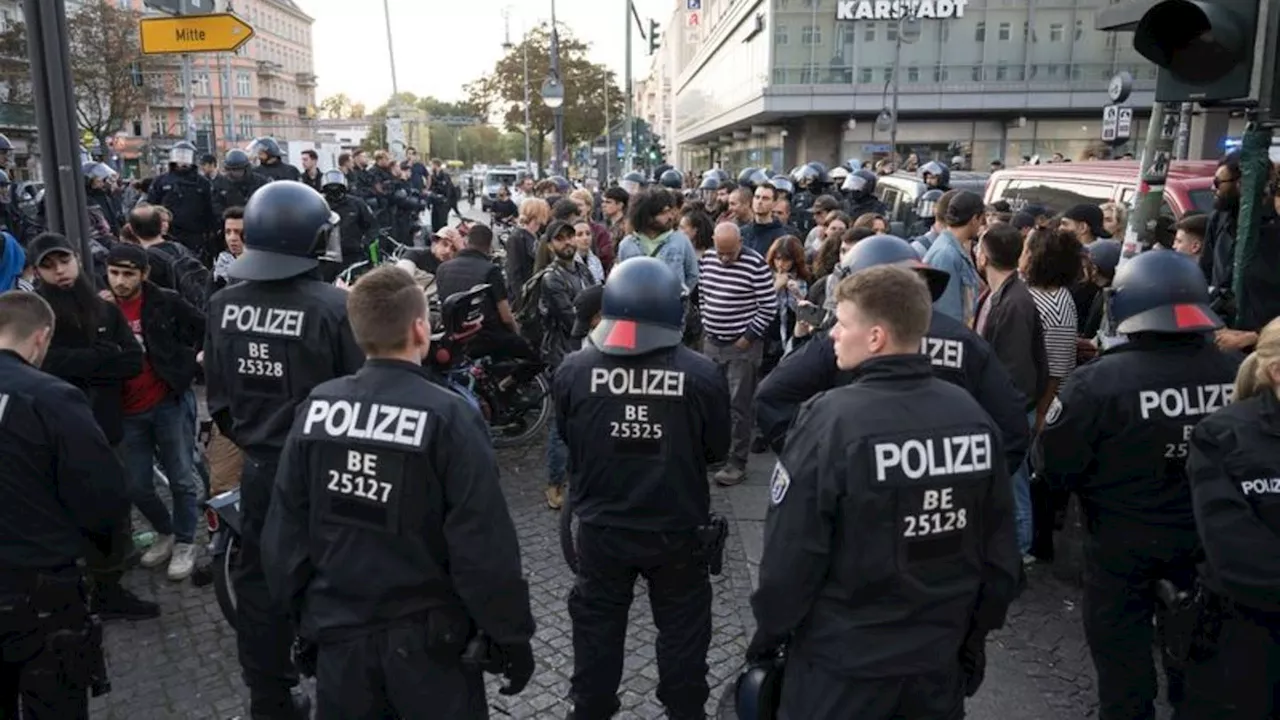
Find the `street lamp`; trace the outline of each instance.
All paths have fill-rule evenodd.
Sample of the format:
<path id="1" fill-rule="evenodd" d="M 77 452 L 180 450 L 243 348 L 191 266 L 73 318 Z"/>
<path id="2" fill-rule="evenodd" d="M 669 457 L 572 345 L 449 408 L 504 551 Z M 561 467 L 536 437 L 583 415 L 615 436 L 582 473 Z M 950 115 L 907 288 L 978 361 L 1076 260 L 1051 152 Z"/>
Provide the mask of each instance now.
<path id="1" fill-rule="evenodd" d="M 552 166 L 553 173 L 559 175 L 560 171 L 561 156 L 563 151 L 563 117 L 564 89 L 561 80 L 559 57 L 558 34 L 555 10 L 555 0 L 551 0 L 550 75 L 541 88 L 544 102 L 554 113 L 553 157 Z"/>

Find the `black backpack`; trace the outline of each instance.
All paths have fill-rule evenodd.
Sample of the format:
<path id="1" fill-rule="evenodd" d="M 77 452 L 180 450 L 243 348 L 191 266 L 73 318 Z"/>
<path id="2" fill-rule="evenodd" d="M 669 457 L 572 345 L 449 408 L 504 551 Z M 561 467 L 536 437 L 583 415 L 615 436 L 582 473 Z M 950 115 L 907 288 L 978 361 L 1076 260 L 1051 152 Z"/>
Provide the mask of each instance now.
<path id="1" fill-rule="evenodd" d="M 541 344 L 544 333 L 541 300 L 544 277 L 556 267 L 552 264 L 538 271 L 523 284 L 521 294 L 521 304 L 517 311 L 515 316 L 521 335 L 536 348 Z"/>
<path id="2" fill-rule="evenodd" d="M 210 285 L 211 272 L 184 247 L 169 240 L 153 247 L 168 258 L 171 283 L 170 289 L 177 291 L 185 301 L 194 308 L 203 311 L 206 307 L 208 298 L 207 290 Z"/>

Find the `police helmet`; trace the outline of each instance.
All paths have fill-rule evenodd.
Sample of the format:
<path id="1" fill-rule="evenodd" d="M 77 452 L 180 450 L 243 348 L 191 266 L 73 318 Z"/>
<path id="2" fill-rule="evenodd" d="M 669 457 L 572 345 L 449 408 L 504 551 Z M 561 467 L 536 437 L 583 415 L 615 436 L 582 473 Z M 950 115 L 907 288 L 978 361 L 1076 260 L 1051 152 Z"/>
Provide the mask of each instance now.
<path id="1" fill-rule="evenodd" d="M 873 195 L 877 186 L 877 177 L 872 171 L 857 169 L 849 174 L 841 186 L 841 190 L 855 200 L 861 200 Z"/>
<path id="2" fill-rule="evenodd" d="M 606 354 L 626 356 L 642 355 L 656 350 L 678 346 L 682 343 L 684 314 L 682 282 L 663 261 L 649 257 L 636 257 L 615 266 L 604 288 L 601 311 L 602 320 L 589 336 L 592 344 Z"/>
<path id="3" fill-rule="evenodd" d="M 737 183 L 741 186 L 753 189 L 769 181 L 769 176 L 762 170 L 758 168 L 747 168 L 740 173 Z"/>
<path id="4" fill-rule="evenodd" d="M 281 280 L 304 274 L 316 268 L 321 259 L 337 260 L 341 257 L 338 216 L 331 211 L 323 196 L 309 186 L 295 181 L 276 181 L 256 191 L 246 205 L 244 215 L 244 253 L 229 266 L 228 275 L 238 280 L 262 281 Z"/>
<path id="5" fill-rule="evenodd" d="M 722 181 L 731 179 L 726 171 L 720 168 L 711 168 L 703 173 L 702 176 L 703 180 L 710 178 L 714 178 L 718 181 Z"/>
<path id="6" fill-rule="evenodd" d="M 560 194 L 565 194 L 569 193 L 572 187 L 569 181 L 561 175 L 555 175 L 548 178 L 548 180 L 554 184 Z"/>
<path id="7" fill-rule="evenodd" d="M 251 158 L 245 151 L 238 149 L 231 149 L 226 155 L 223 162 L 223 169 L 226 171 L 247 170 L 251 164 Z"/>
<path id="8" fill-rule="evenodd" d="M 781 658 L 771 658 L 766 660 L 751 663 L 742 670 L 732 687 L 735 697 L 734 707 L 736 711 L 736 717 L 742 720 L 775 720 L 780 703 L 785 665 L 785 660 Z"/>
<path id="9" fill-rule="evenodd" d="M 669 170 L 674 169 L 673 166 L 666 163 L 662 163 L 653 168 L 653 176 L 654 182 L 659 182 L 663 174 Z"/>
<path id="10" fill-rule="evenodd" d="M 86 181 L 101 180 L 107 183 L 117 175 L 116 171 L 104 163 L 100 162 L 92 162 L 85 165 L 82 169 Z"/>
<path id="11" fill-rule="evenodd" d="M 835 167 L 828 174 L 829 180 L 835 187 L 840 188 L 842 187 L 845 181 L 850 175 L 850 171 L 842 166 Z"/>
<path id="12" fill-rule="evenodd" d="M 705 176 L 702 180 L 699 186 L 699 190 L 709 192 L 715 192 L 719 190 L 722 182 L 721 179 L 715 176 Z"/>
<path id="13" fill-rule="evenodd" d="M 839 270 L 842 277 L 873 267 L 884 265 L 900 265 L 915 269 L 927 281 L 933 301 L 939 299 L 947 287 L 950 276 L 948 272 L 924 264 L 916 251 L 909 242 L 901 238 L 888 234 L 870 236 L 856 243 L 845 258 Z"/>
<path id="14" fill-rule="evenodd" d="M 7 189 L 11 184 L 11 179 L 7 171 L 0 169 L 0 189 Z M 0 197 L 0 202 L 5 202 L 9 200 L 7 193 L 2 197 Z"/>
<path id="15" fill-rule="evenodd" d="M 818 185 L 825 185 L 830 184 L 830 177 L 826 165 L 817 161 L 806 164 L 812 168 L 817 175 L 816 179 L 813 181 Z"/>
<path id="16" fill-rule="evenodd" d="M 922 194 L 917 200 L 915 207 L 915 213 L 918 218 L 925 219 L 934 218 L 937 204 L 945 192 L 937 188 L 931 188 Z"/>
<path id="17" fill-rule="evenodd" d="M 179 165 L 194 165 L 196 157 L 196 148 L 192 143 L 185 141 L 180 141 L 171 148 L 169 155 L 169 163 Z"/>
<path id="18" fill-rule="evenodd" d="M 937 177 L 939 183 L 938 187 L 943 188 L 949 187 L 950 175 L 950 171 L 946 164 L 936 161 L 931 161 L 920 168 L 920 176 L 922 181 L 927 181 L 928 176 L 933 176 Z"/>
<path id="19" fill-rule="evenodd" d="M 1200 333 L 1215 330 L 1223 326 L 1223 322 L 1210 308 L 1210 294 L 1203 274 L 1195 262 L 1187 256 L 1171 250 L 1155 249 L 1140 254 L 1119 268 L 1109 292 L 1109 311 L 1116 330 L 1123 334 L 1147 332 L 1176 333 Z"/>
<path id="20" fill-rule="evenodd" d="M 13 146 L 10 140 L 4 134 L 0 134 L 0 153 L 5 153 L 13 151 Z"/>
<path id="21" fill-rule="evenodd" d="M 682 173 L 674 169 L 668 169 L 661 174 L 658 183 L 666 188 L 678 190 L 682 188 L 684 183 L 684 178 Z"/>
<path id="22" fill-rule="evenodd" d="M 784 175 L 779 174 L 771 178 L 768 182 L 781 194 L 785 194 L 789 197 L 793 195 L 795 191 L 794 183 Z"/>
<path id="23" fill-rule="evenodd" d="M 859 158 L 848 158 L 847 160 L 841 165 L 852 173 L 863 168 L 863 161 Z"/>
<path id="24" fill-rule="evenodd" d="M 740 172 L 736 180 L 739 185 L 746 186 L 753 186 L 751 179 L 753 173 L 758 172 L 758 168 L 752 167 L 747 167 Z"/>
<path id="25" fill-rule="evenodd" d="M 634 194 L 645 188 L 648 183 L 644 175 L 640 172 L 632 171 L 623 176 L 620 182 L 620 186 L 630 194 Z"/>
<path id="26" fill-rule="evenodd" d="M 809 165 L 803 165 L 794 169 L 791 174 L 791 179 L 796 186 L 803 189 L 817 182 L 819 178 L 819 174 L 817 170 Z"/>
<path id="27" fill-rule="evenodd" d="M 275 139 L 271 137 L 262 137 L 254 140 L 249 149 L 250 155 L 256 155 L 260 153 L 265 153 L 268 158 L 281 158 L 283 154 L 279 145 Z"/>
<path id="28" fill-rule="evenodd" d="M 1108 278 L 1113 278 L 1120 260 L 1122 245 L 1120 241 L 1112 239 L 1097 239 L 1086 248 L 1090 260 L 1099 273 Z"/>

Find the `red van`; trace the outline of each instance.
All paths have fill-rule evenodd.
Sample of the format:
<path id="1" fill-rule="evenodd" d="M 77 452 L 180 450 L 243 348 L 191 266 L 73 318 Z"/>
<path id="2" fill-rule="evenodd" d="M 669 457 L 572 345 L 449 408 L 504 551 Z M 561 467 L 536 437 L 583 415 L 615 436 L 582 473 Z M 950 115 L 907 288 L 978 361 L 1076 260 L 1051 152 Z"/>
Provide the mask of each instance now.
<path id="1" fill-rule="evenodd" d="M 1138 161 L 1091 161 L 1020 166 L 999 171 L 992 175 L 986 187 L 986 203 L 1004 199 L 1016 209 L 1029 204 L 1045 206 L 1055 213 L 1060 213 L 1077 204 L 1102 204 L 1114 200 L 1132 208 L 1139 168 Z M 1217 165 L 1217 161 L 1179 161 L 1172 164 L 1165 187 L 1161 213 L 1175 219 L 1189 212 L 1213 212 L 1213 178 Z"/>

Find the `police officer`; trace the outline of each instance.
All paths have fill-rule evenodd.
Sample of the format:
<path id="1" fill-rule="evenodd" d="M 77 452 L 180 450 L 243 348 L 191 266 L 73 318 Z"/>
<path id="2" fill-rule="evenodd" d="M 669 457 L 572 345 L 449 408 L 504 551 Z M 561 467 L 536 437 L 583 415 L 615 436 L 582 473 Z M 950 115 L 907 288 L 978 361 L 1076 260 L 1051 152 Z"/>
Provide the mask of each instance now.
<path id="1" fill-rule="evenodd" d="M 117 173 L 111 168 L 102 162 L 92 162 L 82 168 L 85 180 L 86 196 L 89 205 L 98 208 L 109 226 L 113 235 L 119 235 L 122 222 L 120 211 L 113 185 Z"/>
<path id="2" fill-rule="evenodd" d="M 856 219 L 862 215 L 869 213 L 883 215 L 887 214 L 886 206 L 876 197 L 877 178 L 874 172 L 859 168 L 851 172 L 844 180 L 840 189 L 845 201 L 845 206 L 850 217 Z"/>
<path id="3" fill-rule="evenodd" d="M 1280 708 L 1276 692 L 1280 679 L 1280 586 L 1280 434 L 1280 320 L 1274 320 L 1261 331 L 1255 352 L 1240 366 L 1232 404 L 1198 423 L 1191 437 L 1188 460 L 1193 506 L 1207 561 L 1200 565 L 1202 605 L 1200 633 L 1210 641 L 1203 654 L 1192 655 L 1193 664 L 1187 669 L 1187 697 L 1183 709 L 1187 718 L 1244 719 L 1275 717 Z"/>
<path id="4" fill-rule="evenodd" d="M 323 194 L 331 210 L 339 216 L 339 229 L 341 241 L 342 262 L 340 267 L 334 267 L 334 274 L 355 263 L 369 259 L 368 248 L 378 231 L 377 222 L 367 204 L 361 199 L 349 194 L 347 180 L 341 171 L 334 169 L 325 172 L 321 177 L 321 183 Z"/>
<path id="5" fill-rule="evenodd" d="M 936 189 L 940 190 L 945 193 L 951 189 L 950 183 L 951 175 L 950 170 L 946 164 L 938 161 L 931 161 L 920 168 L 920 174 L 921 180 L 927 188 Z"/>
<path id="6" fill-rule="evenodd" d="M 1088 530 L 1084 545 L 1085 579 L 1083 610 L 1085 631 L 1097 672 L 1101 720 L 1153 718 L 1157 683 L 1152 656 L 1155 581 L 1168 580 L 1185 589 L 1191 586 L 1199 546 L 1185 466 L 1192 430 L 1202 418 L 1230 403 L 1238 360 L 1217 350 L 1208 334 L 1223 324 L 1212 311 L 1205 279 L 1191 259 L 1170 250 L 1152 250 L 1141 254 L 1120 268 L 1114 282 L 1109 314 L 1127 340 L 1070 374 L 1050 408 L 1033 454 L 1038 472 L 1054 486 L 1078 494 Z M 1177 700 L 1181 684 L 1179 675 L 1168 668 L 1171 700 Z"/>
<path id="7" fill-rule="evenodd" d="M 673 168 L 669 168 L 662 173 L 658 178 L 658 184 L 664 187 L 678 192 L 683 189 L 684 183 L 684 177 L 681 172 Z"/>
<path id="8" fill-rule="evenodd" d="M 628 612 L 637 575 L 646 577 L 658 633 L 659 678 L 657 696 L 673 720 L 701 719 L 708 694 L 706 657 L 711 633 L 709 566 L 716 563 L 718 541 L 710 515 L 706 466 L 726 459 L 729 442 L 729 397 L 727 383 L 708 359 L 681 345 L 684 311 L 681 297 L 682 283 L 664 263 L 654 258 L 636 258 L 617 265 L 603 291 L 601 323 L 591 332 L 585 348 L 566 357 L 554 377 L 555 422 L 570 451 L 572 512 L 579 518 L 577 581 L 567 600 L 574 633 L 574 671 L 571 680 L 572 720 L 604 720 L 621 707 L 616 694 L 622 669 Z"/>
<path id="9" fill-rule="evenodd" d="M 839 369 L 858 373 L 850 384 L 823 394 L 803 406 L 773 473 L 758 588 L 751 601 L 758 628 L 747 652 L 752 662 L 769 657 L 785 644 L 787 655 L 779 717 L 785 720 L 830 720 L 949 719 L 962 717 L 964 696 L 975 692 L 981 680 L 985 634 L 1001 626 L 1015 591 L 1021 562 L 1016 543 L 1012 486 L 1002 455 L 999 427 L 967 392 L 935 376 L 929 359 L 918 352 L 930 323 L 932 301 L 924 280 L 908 268 L 882 265 L 857 272 L 837 286 L 838 321 L 830 332 Z"/>
<path id="10" fill-rule="evenodd" d="M 255 172 L 263 177 L 269 182 L 281 180 L 301 181 L 301 172 L 297 167 L 283 161 L 283 152 L 276 140 L 270 137 L 263 137 L 255 140 L 251 146 L 251 151 L 257 155 L 259 164 Z"/>
<path id="11" fill-rule="evenodd" d="M 341 253 L 335 225 L 330 222 L 331 212 L 322 195 L 299 182 L 279 181 L 261 188 L 250 200 L 244 214 L 244 253 L 227 268 L 229 277 L 246 282 L 229 285 L 210 299 L 207 336 L 204 346 L 209 410 L 220 431 L 244 451 L 246 458 L 241 482 L 243 523 L 239 567 L 232 578 L 238 601 L 237 640 L 254 719 L 303 717 L 305 695 L 291 700 L 290 691 L 298 679 L 289 657 L 293 638 L 292 622 L 269 599 L 259 555 L 259 535 L 267 512 L 276 465 L 297 406 L 319 383 L 355 372 L 364 360 L 346 322 L 346 293 L 317 278 L 321 257 L 336 262 Z"/>
<path id="12" fill-rule="evenodd" d="M 169 228 L 172 238 L 188 248 L 199 258 L 207 262 L 211 249 L 208 244 L 208 239 L 217 228 L 212 203 L 212 186 L 195 164 L 196 149 L 190 142 L 182 141 L 175 144 L 170 153 L 169 171 L 154 180 L 148 192 L 147 202 L 152 205 L 164 205 L 174 217 Z"/>
<path id="13" fill-rule="evenodd" d="M 648 179 L 640 172 L 633 171 L 624 175 L 620 182 L 620 186 L 630 194 L 633 195 L 648 187 Z"/>
<path id="14" fill-rule="evenodd" d="M 288 435 L 262 540 L 263 562 L 274 597 L 301 619 L 302 636 L 319 643 L 316 671 L 319 718 L 377 717 L 482 719 L 488 717 L 481 668 L 461 663 L 473 624 L 495 646 L 496 666 L 509 679 L 503 695 L 521 692 L 535 669 L 530 643 L 534 628 L 515 530 L 499 484 L 499 470 L 486 425 L 468 402 L 432 381 L 422 366 L 431 338 L 425 297 L 411 276 L 395 266 L 384 266 L 361 277 L 348 298 L 351 329 L 369 359 L 357 374 L 322 383 L 305 400 Z"/>
<path id="15" fill-rule="evenodd" d="M 21 695 L 27 720 L 88 718 L 88 688 L 106 682 L 101 665 L 101 630 L 87 608 L 81 566 L 84 537 L 107 538 L 129 507 L 123 470 L 92 414 L 85 395 L 75 387 L 39 370 L 53 335 L 54 311 L 37 294 L 14 291 L 0 294 L 0 464 L 6 481 L 0 485 L 0 658 L 0 717 L 18 718 L 18 700 Z"/>
<path id="16" fill-rule="evenodd" d="M 267 178 L 252 171 L 250 158 L 244 150 L 232 149 L 225 155 L 223 163 L 223 173 L 213 180 L 212 187 L 213 211 L 220 219 L 228 207 L 244 207 L 255 192 L 269 182 Z"/>
<path id="17" fill-rule="evenodd" d="M 792 221 L 800 231 L 806 235 L 813 229 L 815 222 L 812 213 L 812 208 L 816 199 L 815 184 L 819 176 L 817 170 L 807 165 L 801 165 L 791 171 L 790 178 L 795 188 L 792 201 Z"/>
<path id="18" fill-rule="evenodd" d="M 1007 469 L 1015 469 L 1023 462 L 1029 442 L 1024 399 L 987 343 L 966 326 L 944 314 L 932 311 L 927 336 L 921 340 L 920 352 L 928 358 L 936 376 L 967 390 L 992 417 L 1000 429 Z M 830 342 L 815 338 L 786 358 L 762 380 L 755 399 L 757 423 L 764 439 L 781 453 L 783 440 L 802 403 L 827 390 L 849 384 L 855 374 L 838 368 L 834 348 Z M 904 240 L 891 236 L 873 236 L 856 243 L 840 273 L 846 275 L 880 265 L 892 264 L 915 267 L 925 278 L 935 299 L 945 290 L 948 273 L 921 265 L 916 254 Z"/>

